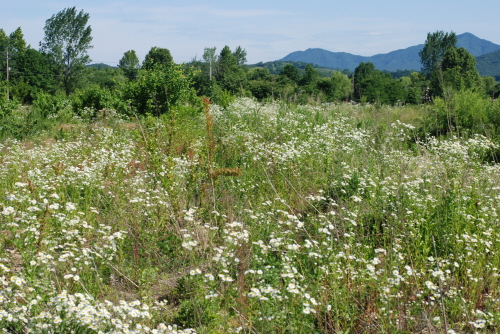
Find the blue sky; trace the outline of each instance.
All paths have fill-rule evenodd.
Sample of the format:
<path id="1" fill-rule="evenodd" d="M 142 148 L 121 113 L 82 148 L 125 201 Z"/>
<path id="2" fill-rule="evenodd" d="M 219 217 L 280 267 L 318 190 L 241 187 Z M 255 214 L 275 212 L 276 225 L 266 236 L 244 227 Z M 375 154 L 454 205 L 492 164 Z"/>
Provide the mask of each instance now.
<path id="1" fill-rule="evenodd" d="M 248 63 L 277 60 L 292 52 L 309 48 L 321 48 L 336 52 L 346 52 L 366 56 L 388 52 L 424 43 L 427 33 L 439 30 L 452 31 L 458 34 L 467 32 L 500 45 L 500 0 L 474 1 L 456 1 L 425 0 L 415 1 L 393 0 L 347 0 L 341 1 L 297 0 L 279 1 L 268 0 L 238 1 L 215 0 L 209 1 L 194 1 L 126 0 L 118 1 L 98 0 L 75 1 L 53 0 L 24 0 L 10 1 L 2 0 L 0 11 L 0 27 L 9 33 L 21 26 L 28 43 L 36 49 L 43 38 L 45 21 L 63 9 L 74 6 L 90 14 L 94 48 L 89 51 L 92 61 L 116 65 L 126 51 L 135 49 L 141 61 L 152 46 L 169 48 L 176 62 L 187 62 L 196 56 L 200 59 L 205 47 L 217 47 L 218 52 L 227 44 L 233 49 L 239 45 L 248 51 Z"/>

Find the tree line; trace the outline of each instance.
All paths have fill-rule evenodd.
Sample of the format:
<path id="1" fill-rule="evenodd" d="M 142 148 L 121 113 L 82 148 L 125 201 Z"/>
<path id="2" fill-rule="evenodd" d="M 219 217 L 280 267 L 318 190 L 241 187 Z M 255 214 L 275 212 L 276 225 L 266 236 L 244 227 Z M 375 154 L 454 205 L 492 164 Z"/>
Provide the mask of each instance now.
<path id="1" fill-rule="evenodd" d="M 456 34 L 440 32 L 429 33 L 421 54 L 422 72 L 398 71 L 399 75 L 393 75 L 376 69 L 372 62 L 362 63 L 351 73 L 335 71 L 328 77 L 322 77 L 317 69 L 309 64 L 302 70 L 288 63 L 277 73 L 271 73 L 267 68 L 246 66 L 247 51 L 239 46 L 232 51 L 227 45 L 218 52 L 215 46 L 205 48 L 202 59 L 196 59 L 184 64 L 176 64 L 168 48 L 152 47 L 141 63 L 134 50 L 127 51 L 119 61 L 117 68 L 88 67 L 91 61 L 88 52 L 92 47 L 92 29 L 88 24 L 89 14 L 72 7 L 64 9 L 47 20 L 44 29 L 45 35 L 37 50 L 27 45 L 20 27 L 8 35 L 4 30 L 0 28 L 0 72 L 4 76 L 0 82 L 0 99 L 30 104 L 39 99 L 48 99 L 55 96 L 69 98 L 75 110 L 86 108 L 97 110 L 111 108 L 124 112 L 160 115 L 169 112 L 173 106 L 199 103 L 198 96 L 205 96 L 222 105 L 229 103 L 233 96 L 247 96 L 262 100 L 271 98 L 291 100 L 297 103 L 319 103 L 345 101 L 366 102 L 380 104 L 418 104 L 430 101 L 436 97 L 445 97 L 454 91 L 471 90 L 496 98 L 500 88 L 492 77 L 480 77 L 475 67 L 475 58 L 465 49 L 456 47 Z"/>

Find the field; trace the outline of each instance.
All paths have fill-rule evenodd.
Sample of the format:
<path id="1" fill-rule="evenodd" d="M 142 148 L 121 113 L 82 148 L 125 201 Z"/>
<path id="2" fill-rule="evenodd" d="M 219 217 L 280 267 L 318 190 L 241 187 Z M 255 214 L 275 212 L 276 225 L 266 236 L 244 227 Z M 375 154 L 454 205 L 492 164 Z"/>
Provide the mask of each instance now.
<path id="1" fill-rule="evenodd" d="M 59 125 L 55 134 L 44 133 L 22 140 L 4 139 L 0 144 L 0 279 L 0 327 L 7 333 L 492 333 L 500 332 L 500 223 L 500 168 L 494 161 L 500 146 L 483 135 L 424 137 L 419 130 L 425 117 L 433 112 L 431 106 L 396 107 L 344 104 L 298 106 L 282 102 L 259 103 L 242 97 L 225 108 L 206 103 L 204 113 L 176 112 L 165 116 L 124 119 L 114 115 Z"/>

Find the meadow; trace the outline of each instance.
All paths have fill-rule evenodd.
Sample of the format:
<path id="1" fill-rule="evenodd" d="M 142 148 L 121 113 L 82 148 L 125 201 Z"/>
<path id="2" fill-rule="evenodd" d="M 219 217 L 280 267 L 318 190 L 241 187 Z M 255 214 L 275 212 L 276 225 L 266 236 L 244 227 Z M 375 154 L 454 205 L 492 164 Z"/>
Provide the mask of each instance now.
<path id="1" fill-rule="evenodd" d="M 249 98 L 237 98 L 225 108 L 205 101 L 204 112 L 173 111 L 160 117 L 125 117 L 105 111 L 90 120 L 75 118 L 48 131 L 20 139 L 4 138 L 0 143 L 0 325 L 4 333 L 384 333 L 500 333 L 500 223 L 500 167 L 495 161 L 500 145 L 486 133 L 450 132 L 437 137 L 425 135 L 426 120 L 437 115 L 439 106 L 382 106 L 341 103 L 302 105 L 277 101 L 259 103 Z"/>

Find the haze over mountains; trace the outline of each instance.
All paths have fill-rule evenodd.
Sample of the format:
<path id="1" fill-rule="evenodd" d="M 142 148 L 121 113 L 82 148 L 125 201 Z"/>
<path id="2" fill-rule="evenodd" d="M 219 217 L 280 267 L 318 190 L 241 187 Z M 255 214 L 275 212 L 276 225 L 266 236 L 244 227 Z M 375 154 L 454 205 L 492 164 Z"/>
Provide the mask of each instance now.
<path id="1" fill-rule="evenodd" d="M 310 63 L 316 64 L 320 66 L 335 69 L 346 69 L 353 70 L 362 62 L 372 62 L 377 69 L 390 71 L 403 70 L 412 70 L 419 71 L 421 67 L 419 52 L 424 47 L 424 43 L 403 49 L 390 52 L 386 54 L 379 54 L 369 57 L 361 56 L 343 52 L 333 52 L 318 48 L 293 52 L 279 61 L 292 61 Z M 457 36 L 457 46 L 466 48 L 478 61 L 478 70 L 481 75 L 496 75 L 500 74 L 500 45 L 481 39 L 470 33 L 464 33 Z M 498 66 L 498 73 L 494 68 L 496 63 Z"/>

